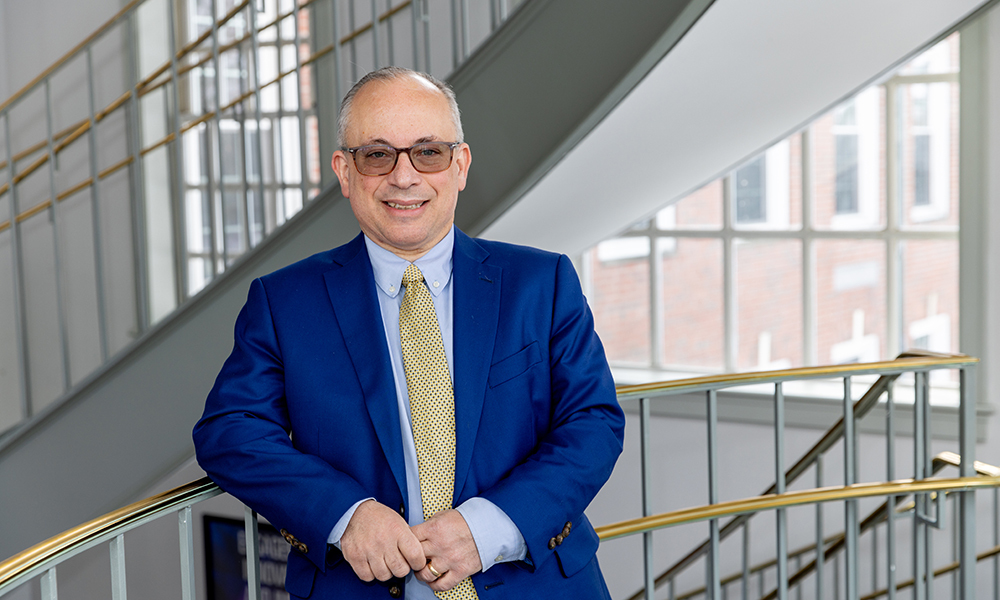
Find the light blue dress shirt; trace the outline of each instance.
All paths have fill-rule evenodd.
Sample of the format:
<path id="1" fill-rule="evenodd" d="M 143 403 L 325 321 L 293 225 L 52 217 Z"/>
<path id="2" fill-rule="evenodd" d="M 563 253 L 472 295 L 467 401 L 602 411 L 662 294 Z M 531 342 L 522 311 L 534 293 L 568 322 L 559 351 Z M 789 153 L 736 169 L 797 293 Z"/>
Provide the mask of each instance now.
<path id="1" fill-rule="evenodd" d="M 403 273 L 410 263 L 378 245 L 365 236 L 365 243 L 372 266 L 395 383 L 403 445 L 408 501 L 408 523 L 413 526 L 424 521 L 415 446 L 411 426 L 409 400 L 401 349 L 399 325 L 399 312 L 403 297 L 401 282 Z M 489 500 L 475 497 L 455 508 L 462 514 L 474 538 L 484 571 L 497 563 L 525 559 L 527 548 L 522 535 L 507 515 Z M 454 227 L 448 234 L 426 254 L 414 262 L 420 270 L 431 293 L 438 319 L 450 373 L 454 384 L 452 259 L 454 244 Z M 434 592 L 410 573 L 406 578 L 406 597 L 410 599 L 435 600 Z M 362 499 L 348 510 L 330 533 L 328 541 L 339 548 L 339 541 L 351 517 Z"/>

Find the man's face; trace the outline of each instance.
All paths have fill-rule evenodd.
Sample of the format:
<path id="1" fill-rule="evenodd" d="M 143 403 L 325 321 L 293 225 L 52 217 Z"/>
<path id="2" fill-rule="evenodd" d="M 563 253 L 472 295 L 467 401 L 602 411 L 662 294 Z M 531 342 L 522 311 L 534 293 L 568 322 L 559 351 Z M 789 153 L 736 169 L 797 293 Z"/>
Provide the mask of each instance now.
<path id="1" fill-rule="evenodd" d="M 380 176 L 364 176 L 357 170 L 350 154 L 339 150 L 333 154 L 332 167 L 364 233 L 377 244 L 412 262 L 424 254 L 446 235 L 452 226 L 459 192 L 464 189 L 471 160 L 469 146 L 462 144 L 455 148 L 451 165 L 443 171 L 435 173 L 421 173 L 415 170 L 407 153 L 400 153 L 393 172 Z M 344 142 L 347 148 L 380 143 L 403 149 L 427 141 L 455 142 L 457 136 L 446 96 L 423 78 L 405 77 L 400 79 L 371 82 L 361 89 L 354 98 Z"/>

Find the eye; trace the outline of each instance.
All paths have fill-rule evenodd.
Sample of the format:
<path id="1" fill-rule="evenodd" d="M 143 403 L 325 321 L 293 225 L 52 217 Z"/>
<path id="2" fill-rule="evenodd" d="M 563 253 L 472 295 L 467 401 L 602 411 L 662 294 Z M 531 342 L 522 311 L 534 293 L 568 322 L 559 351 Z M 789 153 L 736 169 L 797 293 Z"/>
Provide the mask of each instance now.
<path id="1" fill-rule="evenodd" d="M 418 152 L 419 156 L 424 157 L 436 157 L 441 155 L 442 153 L 441 149 L 435 146 L 423 146 L 418 148 Z"/>
<path id="2" fill-rule="evenodd" d="M 379 160 L 391 157 L 386 147 L 373 147 L 362 150 L 363 157 L 367 159 Z"/>

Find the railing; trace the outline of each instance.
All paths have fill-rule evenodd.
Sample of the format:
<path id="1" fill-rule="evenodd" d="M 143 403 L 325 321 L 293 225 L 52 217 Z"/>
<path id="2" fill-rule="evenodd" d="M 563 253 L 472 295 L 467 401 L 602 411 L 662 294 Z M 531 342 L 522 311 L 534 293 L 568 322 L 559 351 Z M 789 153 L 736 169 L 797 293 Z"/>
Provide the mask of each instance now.
<path id="1" fill-rule="evenodd" d="M 762 493 L 785 498 L 787 487 L 812 468 L 817 488 L 824 487 L 822 459 L 839 441 L 843 448 L 843 488 L 858 489 L 857 423 L 883 399 L 886 410 L 885 443 L 886 452 L 885 481 L 896 480 L 896 380 L 903 374 L 913 373 L 913 480 L 922 481 L 932 473 L 932 457 L 930 451 L 930 371 L 956 368 L 959 372 L 958 432 L 961 477 L 975 476 L 975 366 L 978 360 L 965 356 L 912 351 L 893 361 L 826 367 L 811 367 L 780 371 L 715 376 L 618 388 L 621 402 L 637 402 L 640 415 L 640 449 L 643 516 L 651 515 L 651 403 L 682 394 L 704 394 L 708 442 L 706 452 L 709 505 L 719 505 L 718 391 L 751 385 L 773 385 L 774 429 L 773 465 L 776 482 Z M 722 598 L 722 578 L 719 560 L 721 543 L 734 532 L 743 531 L 741 588 L 744 598 L 749 598 L 750 560 L 750 537 L 748 523 L 754 512 L 747 510 L 722 525 L 719 518 L 710 518 L 708 539 L 657 576 L 653 566 L 653 531 L 643 532 L 644 587 L 629 599 L 653 598 L 657 587 L 668 585 L 668 598 L 673 599 L 676 578 L 701 558 L 706 558 L 707 598 Z M 842 380 L 842 418 L 788 470 L 785 466 L 785 386 L 786 382 L 830 378 Z M 918 497 L 913 523 L 912 566 L 915 578 L 922 586 L 918 597 L 923 598 L 934 582 L 931 573 L 930 528 L 941 525 L 928 517 L 929 500 L 925 493 Z M 857 499 L 845 499 L 843 551 L 845 598 L 858 599 L 859 519 Z M 958 561 L 963 565 L 959 578 L 961 590 L 974 590 L 974 541 L 975 498 L 971 492 L 962 492 L 958 504 L 961 521 Z M 788 527 L 785 506 L 776 505 L 776 598 L 788 598 L 789 572 Z M 895 520 L 889 519 L 886 537 L 887 588 L 894 592 L 897 573 Z M 825 559 L 829 554 L 824 528 L 822 503 L 816 503 L 814 553 Z M 852 378 L 879 376 L 857 402 L 852 397 Z M 813 573 L 815 597 L 823 599 L 827 585 L 822 567 Z M 887 502 L 895 503 L 894 494 L 888 494 Z"/>
<path id="2" fill-rule="evenodd" d="M 894 597 L 898 589 L 914 588 L 915 598 L 928 598 L 936 577 L 954 573 L 955 598 L 975 598 L 975 563 L 992 557 L 996 571 L 1000 547 L 991 547 L 977 555 L 974 543 L 976 489 L 994 489 L 993 515 L 997 515 L 1000 469 L 974 461 L 974 357 L 922 354 L 885 362 L 700 378 L 618 389 L 621 402 L 640 400 L 643 512 L 649 513 L 651 487 L 649 445 L 652 426 L 649 403 L 665 396 L 693 392 L 706 394 L 708 438 L 707 457 L 711 503 L 703 506 L 642 517 L 597 528 L 602 541 L 639 534 L 644 538 L 645 589 L 639 594 L 651 599 L 656 585 L 652 567 L 652 532 L 658 529 L 708 520 L 709 543 L 691 553 L 706 557 L 706 586 L 677 596 L 671 586 L 679 568 L 674 568 L 662 582 L 670 583 L 669 599 L 696 597 L 723 598 L 723 586 L 741 582 L 747 599 L 750 574 L 773 568 L 777 587 L 770 594 L 761 588 L 760 597 L 789 598 L 789 588 L 801 583 L 804 575 L 789 575 L 789 560 L 811 552 L 825 561 L 843 555 L 845 598 L 861 599 L 857 584 L 860 532 L 873 530 L 880 518 L 886 522 L 886 585 L 863 598 Z M 101 544 L 109 543 L 113 599 L 124 600 L 124 532 L 164 515 L 179 515 L 182 595 L 185 600 L 195 598 L 192 505 L 221 493 L 211 481 L 204 479 L 142 501 L 54 537 L 0 564 L 0 597 L 34 577 L 40 577 L 44 600 L 56 600 L 56 567 L 66 559 Z M 775 468 L 779 482 L 761 496 L 723 501 L 717 497 L 717 406 L 719 390 L 750 384 L 774 384 L 775 428 Z M 914 478 L 873 482 L 856 482 L 853 448 L 857 439 L 856 421 L 884 395 L 887 453 L 893 457 L 895 429 L 894 412 L 896 380 L 906 373 L 914 373 Z M 844 379 L 844 415 L 798 463 L 786 472 L 783 463 L 783 383 L 831 376 Z M 751 568 L 747 552 L 743 555 L 744 567 L 738 576 L 722 578 L 718 550 L 725 533 L 745 526 L 749 518 L 764 511 L 776 512 L 777 555 L 773 561 Z M 960 370 L 959 445 L 962 454 L 948 453 L 929 456 L 929 372 L 938 369 Z M 787 550 L 786 510 L 793 506 L 811 505 L 820 516 L 824 503 L 837 502 L 844 504 L 846 531 L 827 537 L 820 518 L 816 520 L 816 542 L 811 549 Z M 819 465 L 819 457 L 839 438 L 845 439 L 845 484 L 788 492 L 786 486 L 810 464 Z M 934 568 L 928 528 L 945 526 L 943 506 L 946 497 L 952 498 L 956 516 L 954 562 Z M 914 532 L 911 547 L 914 574 L 910 581 L 897 581 L 895 518 L 887 518 L 889 514 L 910 516 Z M 245 509 L 249 598 L 260 599 L 256 515 Z M 880 379 L 855 403 L 850 396 L 850 378 L 877 374 Z M 885 504 L 859 523 L 857 502 L 864 498 L 885 498 Z M 832 597 L 824 586 L 823 569 L 815 569 L 815 598 Z M 931 478 L 944 466 L 958 467 L 958 478 Z M 910 505 L 899 506 L 908 495 L 914 499 Z M 719 521 L 732 517 L 723 527 Z M 894 470 L 890 460 L 886 472 Z"/>
<path id="3" fill-rule="evenodd" d="M 297 212 L 326 185 L 319 165 L 333 152 L 338 102 L 350 85 L 370 69 L 389 64 L 407 65 L 445 78 L 524 0 L 133 0 L 97 30 L 0 105 L 0 264 L 10 265 L 11 279 L 0 284 L 1 318 L 16 335 L 0 353 L 18 359 L 17 367 L 0 371 L 0 405 L 17 406 L 15 421 L 0 421 L 0 433 L 35 414 L 62 396 L 205 286 Z"/>

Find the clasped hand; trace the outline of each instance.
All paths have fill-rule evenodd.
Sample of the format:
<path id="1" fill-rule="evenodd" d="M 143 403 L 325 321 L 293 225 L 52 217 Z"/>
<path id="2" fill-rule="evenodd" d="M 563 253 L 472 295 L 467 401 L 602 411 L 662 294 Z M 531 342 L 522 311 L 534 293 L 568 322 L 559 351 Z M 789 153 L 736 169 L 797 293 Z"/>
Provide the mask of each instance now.
<path id="1" fill-rule="evenodd" d="M 411 571 L 436 592 L 450 589 L 463 579 L 481 570 L 482 564 L 471 531 L 461 514 L 455 510 L 442 511 L 423 523 L 411 528 L 397 512 L 373 500 L 369 500 L 359 505 L 341 538 L 341 552 L 359 578 L 365 581 L 379 580 L 385 581 L 393 577 L 404 577 Z M 428 566 L 441 575 L 435 575 Z"/>

